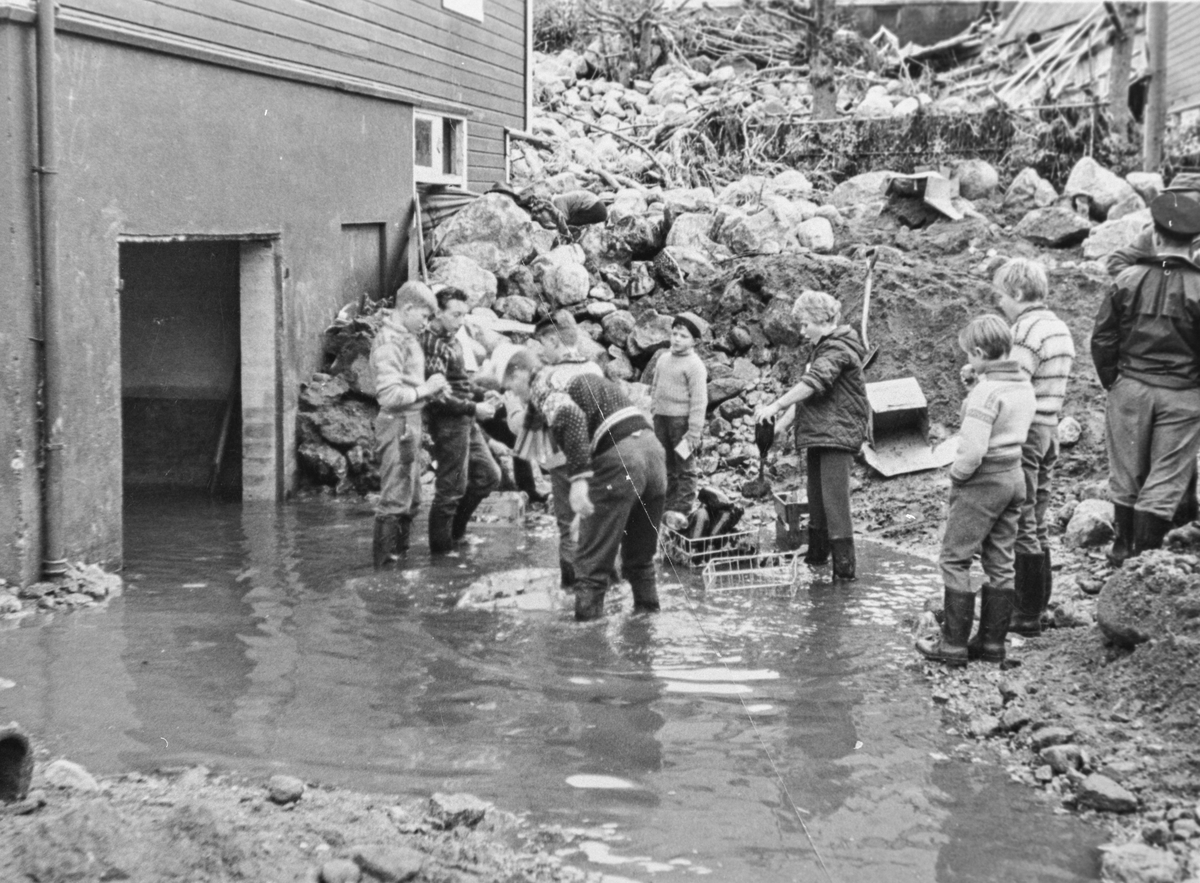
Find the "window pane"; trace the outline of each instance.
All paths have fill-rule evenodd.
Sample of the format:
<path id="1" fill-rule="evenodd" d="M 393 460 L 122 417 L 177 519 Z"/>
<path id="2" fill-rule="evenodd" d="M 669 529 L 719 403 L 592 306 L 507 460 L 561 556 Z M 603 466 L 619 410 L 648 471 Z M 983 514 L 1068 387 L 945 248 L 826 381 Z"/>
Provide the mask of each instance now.
<path id="1" fill-rule="evenodd" d="M 458 131 L 458 122 L 450 119 L 443 119 L 443 136 L 442 140 L 443 164 L 442 171 L 446 174 L 453 174 L 457 173 L 459 147 L 457 135 Z"/>
<path id="2" fill-rule="evenodd" d="M 420 166 L 429 167 L 433 165 L 432 120 L 417 117 L 414 121 L 414 164 Z"/>

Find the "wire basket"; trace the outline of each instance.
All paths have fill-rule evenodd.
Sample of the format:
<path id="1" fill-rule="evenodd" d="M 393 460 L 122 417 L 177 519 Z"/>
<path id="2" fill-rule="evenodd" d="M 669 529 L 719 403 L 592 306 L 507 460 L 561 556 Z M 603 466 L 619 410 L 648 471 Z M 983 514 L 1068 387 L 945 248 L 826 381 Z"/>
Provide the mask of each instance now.
<path id="1" fill-rule="evenodd" d="M 704 587 L 708 591 L 759 589 L 792 589 L 800 579 L 801 555 L 778 552 L 765 552 L 753 554 L 711 559 L 703 568 Z"/>
<path id="2" fill-rule="evenodd" d="M 714 559 L 753 555 L 764 547 L 761 537 L 761 528 L 755 528 L 724 534 L 693 539 L 663 524 L 660 529 L 660 548 L 664 556 L 674 563 L 692 568 L 700 567 Z"/>

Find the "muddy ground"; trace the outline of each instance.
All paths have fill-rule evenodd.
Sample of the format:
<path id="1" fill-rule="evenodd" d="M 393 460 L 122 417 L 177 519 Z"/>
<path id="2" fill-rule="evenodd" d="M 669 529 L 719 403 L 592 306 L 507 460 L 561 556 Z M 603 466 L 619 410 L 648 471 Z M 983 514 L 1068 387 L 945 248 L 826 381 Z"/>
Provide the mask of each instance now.
<path id="1" fill-rule="evenodd" d="M 1051 265 L 1052 305 L 1071 326 L 1080 352 L 1065 412 L 1083 427 L 1079 441 L 1063 451 L 1054 487 L 1056 619 L 1062 625 L 1033 640 L 1015 639 L 1011 654 L 1020 665 L 948 671 L 913 658 L 914 676 L 928 679 L 931 699 L 962 739 L 962 758 L 983 757 L 1008 768 L 1014 778 L 1044 792 L 1049 811 L 1078 812 L 1110 830 L 1114 841 L 1144 840 L 1185 857 L 1198 848 L 1200 695 L 1194 647 L 1165 633 L 1185 633 L 1188 623 L 1171 623 L 1133 652 L 1109 646 L 1094 623 L 1097 592 L 1111 574 L 1100 551 L 1063 548 L 1060 531 L 1075 502 L 1104 495 L 1103 398 L 1087 353 L 1092 318 L 1107 279 L 1075 249 L 1042 253 L 993 224 L 972 220 L 913 232 L 872 223 L 843 237 L 859 244 L 844 252 L 841 264 L 744 258 L 714 290 L 685 293 L 713 318 L 716 335 L 735 318 L 721 315 L 724 288 L 735 275 L 760 288 L 824 287 L 842 297 L 852 319 L 861 308 L 866 246 L 879 248 L 868 334 L 882 348 L 871 379 L 916 376 L 928 399 L 933 437 L 954 431 L 959 401 L 957 332 L 968 318 L 992 307 L 988 281 L 997 262 L 1014 254 L 1041 255 Z M 453 811 L 440 804 L 395 806 L 388 799 L 310 786 L 298 803 L 273 803 L 265 783 L 210 776 L 203 769 L 127 775 L 93 784 L 53 787 L 44 779 L 41 757 L 33 799 L 0 814 L 0 878 L 6 881 L 195 880 L 318 880 L 355 880 L 364 866 L 378 879 L 541 881 L 596 879 L 564 866 L 552 854 L 575 835 L 534 833 L 498 809 Z M 860 464 L 855 471 L 854 515 L 862 536 L 933 558 L 936 554 L 948 483 L 943 469 L 883 480 Z M 1087 808 L 1078 796 L 1080 781 L 1100 771 L 1134 794 L 1135 804 L 1122 813 Z M 798 461 L 785 442 L 772 455 L 768 473 L 777 491 L 802 484 Z M 1062 728 L 1078 752 L 1053 765 L 1039 752 L 1048 728 Z M 796 359 L 783 355 L 771 370 L 782 384 L 794 375 Z M 732 487 L 755 474 L 753 465 L 722 480 Z M 774 518 L 768 503 L 754 507 L 764 520 Z M 1198 559 L 1183 557 L 1183 571 L 1193 574 Z"/>

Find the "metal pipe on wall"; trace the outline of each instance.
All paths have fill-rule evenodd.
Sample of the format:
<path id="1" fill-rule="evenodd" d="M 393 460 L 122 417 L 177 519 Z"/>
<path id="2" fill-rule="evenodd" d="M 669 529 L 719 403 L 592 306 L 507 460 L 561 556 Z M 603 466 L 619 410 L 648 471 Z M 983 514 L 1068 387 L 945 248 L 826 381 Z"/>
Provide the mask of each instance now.
<path id="1" fill-rule="evenodd" d="M 1169 4 L 1164 0 L 1146 3 L 1147 45 L 1149 54 L 1150 80 L 1144 119 L 1143 142 L 1143 170 L 1149 172 L 1159 172 L 1163 161 L 1164 137 L 1166 117 L 1167 71 L 1166 60 Z"/>
<path id="2" fill-rule="evenodd" d="M 57 235 L 57 144 L 55 130 L 56 85 L 55 70 L 55 0 L 39 0 L 37 11 L 37 102 L 39 209 L 40 273 L 42 320 L 42 402 L 43 476 L 42 499 L 43 575 L 51 579 L 65 575 L 67 563 L 64 556 L 63 451 L 63 370 L 59 302 Z"/>

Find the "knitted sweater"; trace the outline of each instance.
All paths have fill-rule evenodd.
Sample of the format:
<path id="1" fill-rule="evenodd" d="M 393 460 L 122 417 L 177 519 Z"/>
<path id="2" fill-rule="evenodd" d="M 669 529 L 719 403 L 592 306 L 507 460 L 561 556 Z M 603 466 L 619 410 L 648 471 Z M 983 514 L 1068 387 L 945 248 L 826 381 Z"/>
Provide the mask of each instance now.
<path id="1" fill-rule="evenodd" d="M 448 382 L 448 388 L 444 394 L 428 403 L 427 412 L 431 418 L 471 416 L 475 414 L 475 397 L 467 370 L 462 346 L 455 334 L 450 333 L 436 317 L 419 337 L 425 356 L 425 372 L 427 377 L 437 373 L 443 374 Z"/>
<path id="2" fill-rule="evenodd" d="M 698 438 L 702 433 L 707 406 L 707 371 L 703 362 L 694 350 L 684 355 L 678 355 L 668 350 L 659 357 L 650 384 L 651 410 L 655 416 L 688 416 L 688 434 Z"/>
<path id="3" fill-rule="evenodd" d="M 559 448 L 566 456 L 566 472 L 573 480 L 592 476 L 590 466 L 593 453 L 604 437 L 619 424 L 633 425 L 637 428 L 650 428 L 644 417 L 633 405 L 617 383 L 606 378 L 589 374 L 579 374 L 570 380 L 564 389 L 551 391 L 538 404 Z"/>
<path id="4" fill-rule="evenodd" d="M 371 351 L 370 362 L 375 379 L 376 395 L 381 411 L 396 414 L 420 411 L 424 403 L 417 401 L 417 388 L 426 380 L 424 353 L 417 337 L 405 329 L 389 314 L 374 339 Z"/>
<path id="5" fill-rule="evenodd" d="M 1013 342 L 1011 357 L 1031 380 L 1037 402 L 1037 408 L 1033 423 L 1041 425 L 1056 426 L 1063 404 L 1068 380 L 1076 353 L 1069 327 L 1042 303 L 1032 303 L 1022 311 L 1012 326 Z"/>
<path id="6" fill-rule="evenodd" d="M 1027 438 L 1037 405 L 1032 385 L 1015 360 L 988 361 L 980 373 L 980 379 L 968 394 L 964 402 L 958 454 L 950 469 L 951 479 L 966 482 L 984 464 L 1001 465 L 1009 460 L 1015 465 L 1020 463 L 1022 447 Z"/>

